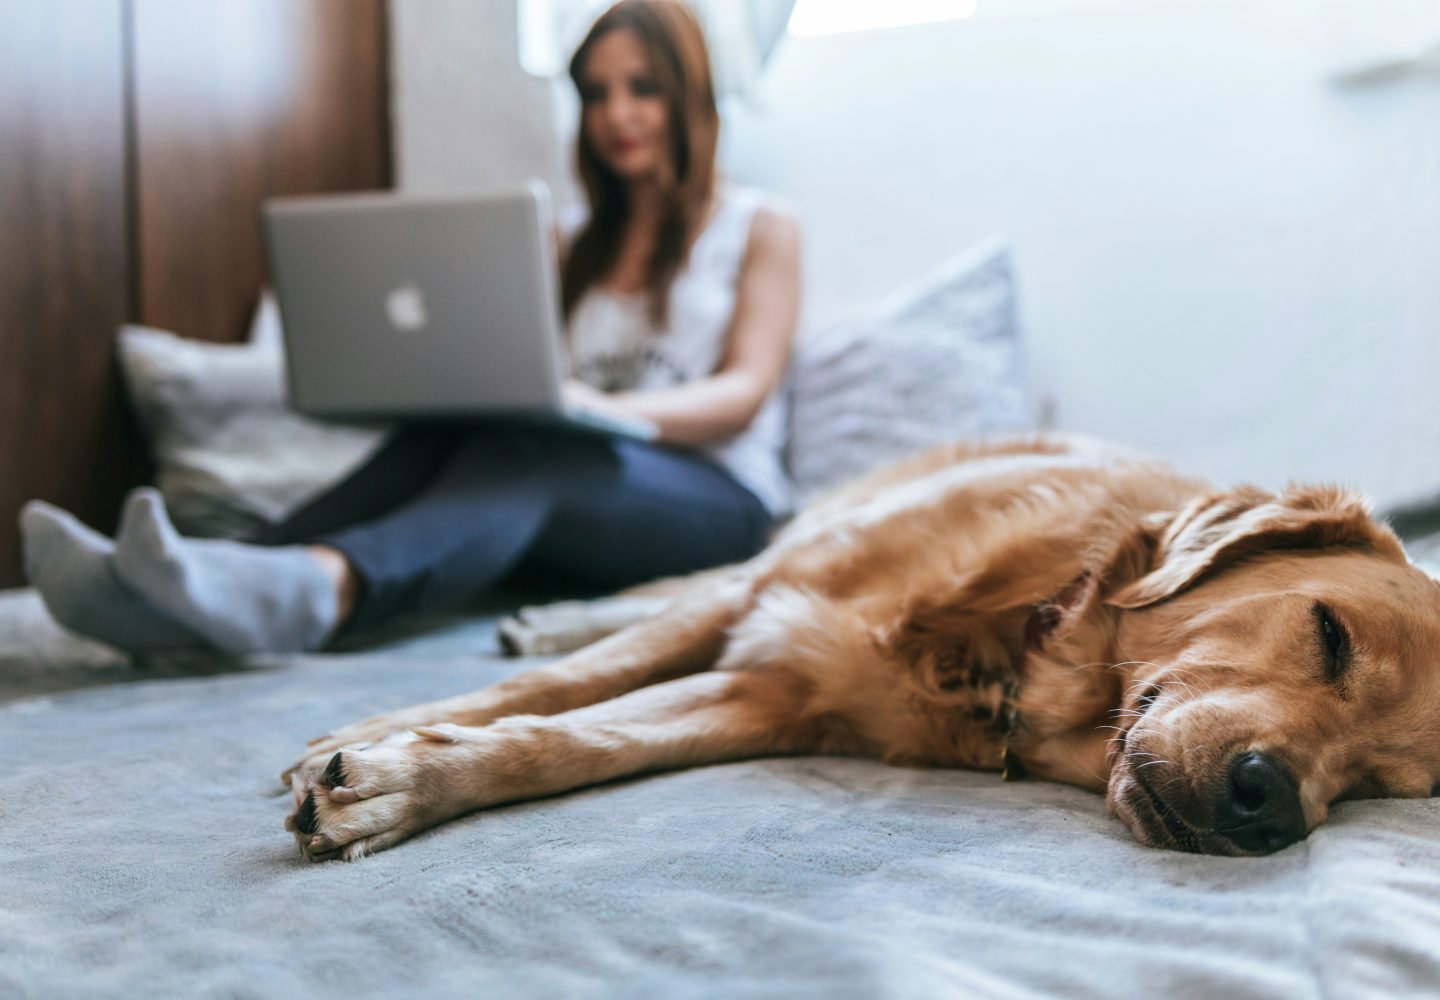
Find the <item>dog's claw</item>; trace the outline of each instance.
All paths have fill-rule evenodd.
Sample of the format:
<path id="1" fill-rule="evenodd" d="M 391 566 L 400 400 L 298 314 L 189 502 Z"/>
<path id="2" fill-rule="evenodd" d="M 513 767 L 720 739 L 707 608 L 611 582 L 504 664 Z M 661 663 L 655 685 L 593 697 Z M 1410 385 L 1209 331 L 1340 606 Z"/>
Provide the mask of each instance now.
<path id="1" fill-rule="evenodd" d="M 322 782 L 331 788 L 342 787 L 347 784 L 345 779 L 344 772 L 343 753 L 337 752 L 332 757 L 326 767 L 322 777 Z"/>
<path id="2" fill-rule="evenodd" d="M 314 794 L 310 793 L 306 798 L 295 815 L 294 820 L 295 830 L 308 835 L 316 833 L 316 807 Z"/>

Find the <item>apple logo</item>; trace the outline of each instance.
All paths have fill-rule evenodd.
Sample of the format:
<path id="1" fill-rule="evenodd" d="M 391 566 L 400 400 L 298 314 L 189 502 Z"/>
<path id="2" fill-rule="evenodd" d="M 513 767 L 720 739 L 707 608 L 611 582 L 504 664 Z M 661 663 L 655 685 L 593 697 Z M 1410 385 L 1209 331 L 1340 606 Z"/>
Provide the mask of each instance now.
<path id="1" fill-rule="evenodd" d="M 402 332 L 415 332 L 424 328 L 428 321 L 428 315 L 423 294 L 418 285 L 412 281 L 408 281 L 388 292 L 385 301 L 386 311 L 390 322 L 395 329 Z"/>

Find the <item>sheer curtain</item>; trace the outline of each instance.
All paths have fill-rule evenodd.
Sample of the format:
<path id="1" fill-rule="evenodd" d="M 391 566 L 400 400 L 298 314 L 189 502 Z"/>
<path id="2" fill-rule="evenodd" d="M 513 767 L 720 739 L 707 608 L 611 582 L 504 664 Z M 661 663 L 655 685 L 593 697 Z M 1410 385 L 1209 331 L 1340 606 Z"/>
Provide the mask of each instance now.
<path id="1" fill-rule="evenodd" d="M 685 0 L 705 29 L 719 96 L 734 96 L 754 104 L 762 69 L 785 31 L 795 0 Z M 536 76 L 551 77 L 564 74 L 570 55 L 594 20 L 612 0 L 519 0 L 519 41 L 522 67 Z"/>

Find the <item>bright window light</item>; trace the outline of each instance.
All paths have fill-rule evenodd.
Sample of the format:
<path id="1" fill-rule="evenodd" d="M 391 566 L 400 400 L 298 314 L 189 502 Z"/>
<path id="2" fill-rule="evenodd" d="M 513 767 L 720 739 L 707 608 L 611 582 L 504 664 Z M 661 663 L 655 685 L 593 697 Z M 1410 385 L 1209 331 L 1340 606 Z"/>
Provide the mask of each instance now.
<path id="1" fill-rule="evenodd" d="M 978 0 L 797 0 L 788 24 L 789 33 L 796 36 L 815 36 L 963 19 L 974 16 Z"/>

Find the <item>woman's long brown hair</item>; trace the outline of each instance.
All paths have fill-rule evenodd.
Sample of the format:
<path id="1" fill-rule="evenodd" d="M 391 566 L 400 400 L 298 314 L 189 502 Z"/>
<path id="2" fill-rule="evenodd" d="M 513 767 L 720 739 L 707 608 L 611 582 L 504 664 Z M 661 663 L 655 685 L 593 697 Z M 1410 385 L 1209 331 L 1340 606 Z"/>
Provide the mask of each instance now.
<path id="1" fill-rule="evenodd" d="M 669 291 L 702 224 L 714 187 L 719 118 L 703 31 L 692 13 L 678 0 L 621 0 L 599 17 L 573 55 L 569 68 L 571 79 L 583 93 L 582 73 L 589 52 L 598 39 L 613 30 L 631 30 L 646 50 L 656 84 L 667 105 L 670 159 L 659 232 L 648 270 L 649 316 L 654 325 L 661 328 L 667 320 Z M 581 127 L 577 147 L 578 169 L 591 209 L 589 220 L 573 241 L 561 272 L 564 316 L 568 319 L 587 289 L 606 277 L 615 266 L 628 210 L 626 185 L 602 160 Z"/>

